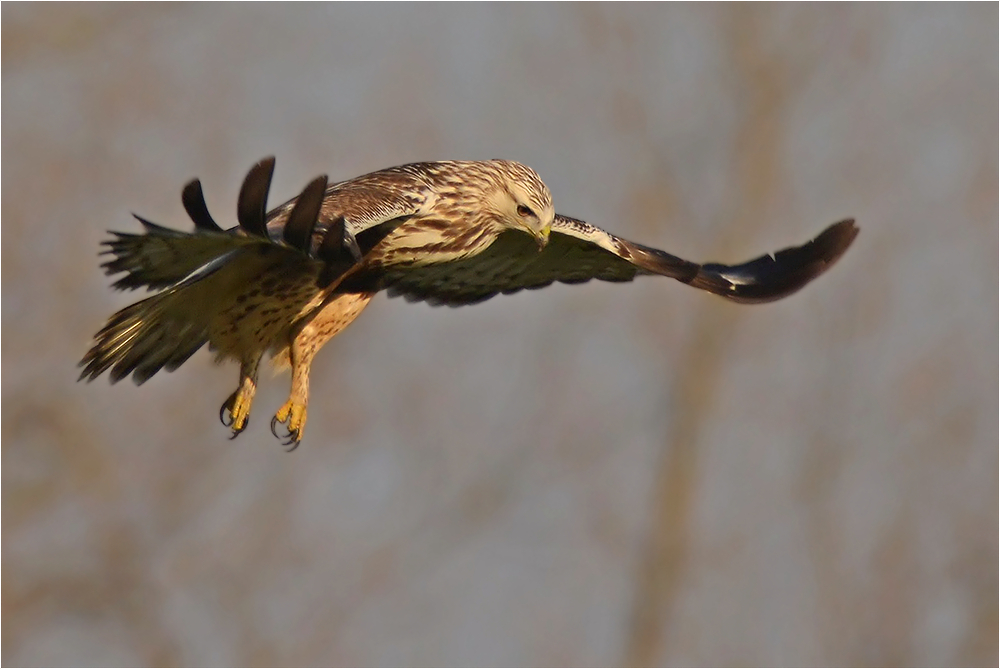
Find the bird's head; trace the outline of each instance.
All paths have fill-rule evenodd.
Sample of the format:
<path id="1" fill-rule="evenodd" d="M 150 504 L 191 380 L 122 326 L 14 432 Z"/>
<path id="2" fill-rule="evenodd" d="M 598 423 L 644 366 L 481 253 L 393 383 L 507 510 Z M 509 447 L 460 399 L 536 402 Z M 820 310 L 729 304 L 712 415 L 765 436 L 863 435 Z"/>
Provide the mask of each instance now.
<path id="1" fill-rule="evenodd" d="M 497 187 L 489 194 L 489 207 L 506 228 L 518 230 L 530 234 L 537 242 L 540 250 L 547 244 L 555 214 L 550 193 L 548 189 L 534 170 L 517 162 L 501 160 L 491 161 L 498 173 Z"/>

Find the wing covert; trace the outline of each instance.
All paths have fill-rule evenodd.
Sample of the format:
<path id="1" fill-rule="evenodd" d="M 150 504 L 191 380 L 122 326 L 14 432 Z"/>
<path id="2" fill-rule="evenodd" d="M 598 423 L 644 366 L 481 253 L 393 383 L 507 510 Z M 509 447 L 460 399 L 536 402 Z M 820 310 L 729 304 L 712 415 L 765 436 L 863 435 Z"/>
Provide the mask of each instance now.
<path id="1" fill-rule="evenodd" d="M 627 242 L 583 221 L 557 215 L 553 223 L 548 243 L 540 252 L 535 240 L 523 232 L 511 230 L 500 234 L 492 244 L 480 253 L 458 260 L 443 263 L 390 265 L 380 268 L 378 287 L 387 289 L 390 296 L 403 296 L 409 301 L 426 301 L 434 305 L 458 306 L 477 303 L 501 293 L 510 294 L 525 289 L 539 289 L 555 282 L 580 283 L 595 279 L 614 282 L 630 281 L 644 271 L 631 261 Z M 676 275 L 692 272 L 685 260 L 676 259 Z"/>
<path id="2" fill-rule="evenodd" d="M 344 234 L 344 250 L 351 256 L 367 253 L 402 221 L 419 212 L 427 201 L 426 184 L 415 174 L 404 170 L 407 166 L 379 171 L 328 186 L 319 209 L 318 219 L 312 231 L 310 247 L 300 246 L 308 255 L 326 261 L 332 261 L 331 249 L 341 240 L 327 240 L 327 233 L 332 230 L 338 238 Z M 268 215 L 267 226 L 272 239 L 283 239 L 285 227 L 299 197 L 274 208 Z"/>

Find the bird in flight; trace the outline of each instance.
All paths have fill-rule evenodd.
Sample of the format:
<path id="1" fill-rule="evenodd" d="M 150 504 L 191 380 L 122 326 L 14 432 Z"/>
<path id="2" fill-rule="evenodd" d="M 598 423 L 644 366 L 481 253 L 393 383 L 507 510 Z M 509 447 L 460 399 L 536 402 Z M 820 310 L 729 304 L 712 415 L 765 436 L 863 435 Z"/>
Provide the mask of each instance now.
<path id="1" fill-rule="evenodd" d="M 107 370 L 112 384 L 130 375 L 140 385 L 161 369 L 174 371 L 207 342 L 219 362 L 231 359 L 240 363 L 239 384 L 220 409 L 220 419 L 237 437 L 247 426 L 262 358 L 270 353 L 278 369 L 291 367 L 291 393 L 270 422 L 273 434 L 293 449 L 301 441 L 306 420 L 311 362 L 322 346 L 356 319 L 378 291 L 436 305 L 461 306 L 555 282 L 580 283 L 593 279 L 623 283 L 642 275 L 663 275 L 735 302 L 752 304 L 773 301 L 795 292 L 829 268 L 848 248 L 859 231 L 851 218 L 831 225 L 810 242 L 735 265 L 699 264 L 618 237 L 585 222 L 555 213 L 549 190 L 532 168 L 508 160 L 427 162 L 401 165 L 330 185 L 324 175 L 311 181 L 299 196 L 268 212 L 266 203 L 275 161 L 267 157 L 249 171 L 237 200 L 237 226 L 223 230 L 209 213 L 199 179 L 188 183 L 181 194 L 183 204 L 195 227 L 190 233 L 163 227 L 136 216 L 145 230 L 142 234 L 113 232 L 103 252 L 112 258 L 102 265 L 108 275 L 125 274 L 112 285 L 118 289 L 146 288 L 156 293 L 117 312 L 96 335 L 93 345 L 83 358 L 81 379 L 93 380 Z"/>

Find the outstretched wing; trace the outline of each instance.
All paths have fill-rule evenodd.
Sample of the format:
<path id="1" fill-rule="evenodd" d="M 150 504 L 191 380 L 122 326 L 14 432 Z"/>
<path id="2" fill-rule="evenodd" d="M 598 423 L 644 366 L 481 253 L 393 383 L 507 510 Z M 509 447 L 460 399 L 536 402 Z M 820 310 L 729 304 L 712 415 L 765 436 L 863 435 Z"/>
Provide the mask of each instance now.
<path id="1" fill-rule="evenodd" d="M 554 282 L 579 283 L 594 279 L 618 282 L 630 281 L 639 275 L 663 275 L 740 303 L 757 303 L 777 300 L 796 291 L 821 274 L 845 252 L 859 231 L 851 218 L 831 225 L 812 241 L 737 265 L 697 264 L 659 250 L 624 240 L 582 221 L 556 215 L 547 247 L 539 251 L 533 239 L 518 231 L 505 232 L 483 252 L 460 260 L 437 264 L 390 265 L 378 268 L 377 287 L 387 289 L 391 296 L 403 296 L 410 301 L 426 301 L 431 304 L 457 306 L 480 302 L 496 295 L 544 287 Z"/>

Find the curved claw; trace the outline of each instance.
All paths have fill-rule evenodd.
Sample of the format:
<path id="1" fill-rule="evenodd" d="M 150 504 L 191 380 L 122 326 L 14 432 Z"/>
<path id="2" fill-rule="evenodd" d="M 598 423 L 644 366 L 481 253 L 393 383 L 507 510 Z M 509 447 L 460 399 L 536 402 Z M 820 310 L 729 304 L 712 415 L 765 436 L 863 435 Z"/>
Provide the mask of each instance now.
<path id="1" fill-rule="evenodd" d="M 220 422 L 226 427 L 232 430 L 230 440 L 234 439 L 242 433 L 248 427 L 248 415 L 246 413 L 238 425 L 237 418 L 234 414 L 234 410 L 238 397 L 239 391 L 234 391 L 222 405 L 219 412 Z"/>
<path id="2" fill-rule="evenodd" d="M 234 407 L 238 391 L 234 391 L 221 406 L 219 412 L 219 418 L 221 423 L 228 428 L 232 427 L 234 420 L 232 412 Z"/>
<path id="3" fill-rule="evenodd" d="M 271 419 L 271 431 L 274 436 L 281 441 L 282 445 L 289 448 L 285 448 L 286 452 L 292 452 L 298 447 L 301 442 L 301 432 L 297 431 L 293 432 L 292 430 L 286 428 L 286 435 L 278 435 L 277 427 L 279 424 L 284 425 L 285 421 L 280 420 L 277 414 Z"/>

